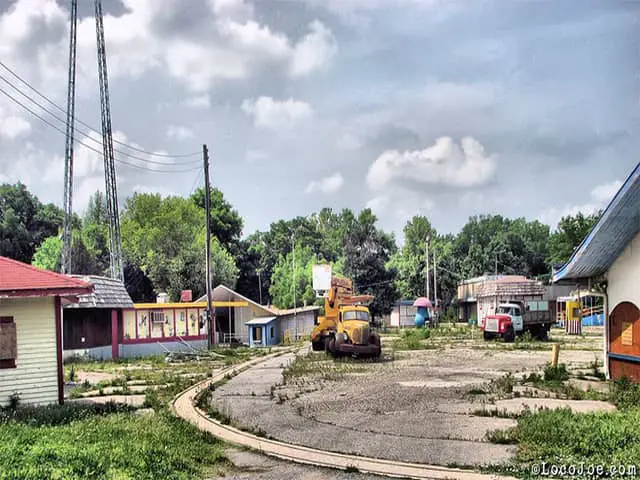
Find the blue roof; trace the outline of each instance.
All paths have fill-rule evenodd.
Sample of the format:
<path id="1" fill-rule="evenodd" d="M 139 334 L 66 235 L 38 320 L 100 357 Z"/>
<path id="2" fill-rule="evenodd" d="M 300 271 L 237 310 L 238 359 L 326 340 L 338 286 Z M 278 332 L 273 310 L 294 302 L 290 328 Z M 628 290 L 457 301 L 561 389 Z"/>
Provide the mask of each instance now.
<path id="1" fill-rule="evenodd" d="M 604 274 L 621 254 L 639 231 L 640 223 L 640 162 L 633 171 L 607 207 L 596 224 L 575 251 L 569 261 L 554 274 L 553 283 L 563 280 L 595 277 Z"/>

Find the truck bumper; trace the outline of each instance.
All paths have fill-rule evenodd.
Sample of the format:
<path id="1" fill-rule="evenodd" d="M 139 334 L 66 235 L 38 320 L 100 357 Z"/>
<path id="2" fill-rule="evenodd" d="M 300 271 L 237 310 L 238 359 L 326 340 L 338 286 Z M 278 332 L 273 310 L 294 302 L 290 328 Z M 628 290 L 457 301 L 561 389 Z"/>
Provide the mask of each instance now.
<path id="1" fill-rule="evenodd" d="M 369 345 L 358 345 L 347 343 L 343 343 L 337 346 L 337 351 L 341 353 L 349 354 L 368 355 L 379 355 L 381 351 L 381 347 L 373 344 Z"/>

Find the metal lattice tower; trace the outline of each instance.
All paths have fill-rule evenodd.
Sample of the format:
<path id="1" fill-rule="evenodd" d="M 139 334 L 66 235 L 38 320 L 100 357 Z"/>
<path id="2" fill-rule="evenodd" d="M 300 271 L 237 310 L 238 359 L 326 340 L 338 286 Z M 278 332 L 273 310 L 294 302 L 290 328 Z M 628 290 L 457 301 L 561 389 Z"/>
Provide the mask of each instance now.
<path id="1" fill-rule="evenodd" d="M 110 222 L 110 269 L 111 277 L 123 280 L 123 264 L 117 193 L 116 177 L 112 131 L 108 82 L 107 66 L 102 7 L 102 0 L 95 0 L 95 10 L 97 45 L 98 71 L 101 100 L 101 117 L 103 145 L 103 152 L 107 209 Z"/>
<path id="2" fill-rule="evenodd" d="M 75 115 L 75 94 L 76 72 L 77 8 L 77 0 L 71 0 L 70 5 L 70 35 L 68 81 L 68 87 L 66 121 L 65 166 L 64 189 L 64 215 L 62 239 L 61 269 L 63 273 L 71 274 L 72 224 L 73 171 L 74 139 Z"/>

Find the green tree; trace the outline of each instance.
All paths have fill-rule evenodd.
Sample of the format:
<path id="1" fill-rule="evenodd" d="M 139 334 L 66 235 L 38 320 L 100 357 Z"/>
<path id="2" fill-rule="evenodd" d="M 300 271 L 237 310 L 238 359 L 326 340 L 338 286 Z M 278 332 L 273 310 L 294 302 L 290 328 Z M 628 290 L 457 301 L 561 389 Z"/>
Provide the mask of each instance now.
<path id="1" fill-rule="evenodd" d="M 165 291 L 177 300 L 180 290 L 191 289 L 196 297 L 202 295 L 206 290 L 205 262 L 205 231 L 204 212 L 191 200 L 174 196 L 163 198 L 157 194 L 136 194 L 127 199 L 121 222 L 123 249 L 128 261 L 139 268 L 151 281 L 156 292 Z M 211 254 L 213 275 L 212 284 L 222 283 L 234 289 L 238 273 L 233 259 L 227 250 L 223 248 L 217 240 L 213 238 Z M 127 286 L 132 283 L 127 279 Z"/>
<path id="2" fill-rule="evenodd" d="M 54 236 L 46 239 L 35 252 L 33 258 L 33 265 L 37 267 L 57 272 L 61 272 L 61 261 L 62 241 L 60 236 Z"/>
<path id="3" fill-rule="evenodd" d="M 94 257 L 85 245 L 82 233 L 76 230 L 72 234 L 71 261 L 71 272 L 75 274 L 94 275 L 102 273 Z M 46 239 L 38 248 L 34 254 L 32 264 L 38 267 L 57 272 L 61 272 L 61 261 L 62 241 L 60 236 L 54 236 Z"/>
<path id="4" fill-rule="evenodd" d="M 566 263 L 570 258 L 574 251 L 588 234 L 597 222 L 601 215 L 601 211 L 591 215 L 585 215 L 580 212 L 574 216 L 569 215 L 562 218 L 559 223 L 557 229 L 551 235 L 549 242 L 548 261 L 555 266 L 560 266 Z"/>
<path id="5" fill-rule="evenodd" d="M 398 294 L 394 283 L 398 272 L 393 268 L 387 268 L 390 259 L 396 250 L 394 237 L 376 228 L 377 219 L 370 209 L 365 209 L 358 216 L 345 237 L 345 273 L 354 283 L 355 290 L 359 293 L 370 294 L 375 297 L 370 307 L 372 315 L 376 317 L 390 313 L 398 298 Z"/>
<path id="6" fill-rule="evenodd" d="M 23 183 L 19 182 L 15 185 L 5 184 L 0 185 L 0 255 L 15 259 L 27 263 L 31 263 L 36 248 L 47 238 L 57 234 L 62 225 L 63 213 L 59 208 L 52 204 L 42 204 L 37 197 L 31 194 Z M 79 225 L 77 217 L 74 217 L 76 229 Z"/>
<path id="7" fill-rule="evenodd" d="M 286 256 L 282 255 L 276 265 L 271 279 L 270 294 L 276 307 L 281 308 L 294 308 L 294 281 L 295 283 L 295 306 L 299 307 L 305 305 L 310 305 L 314 303 L 316 299 L 312 286 L 312 266 L 317 263 L 317 258 L 309 246 L 298 246 L 295 251 L 288 254 Z M 295 275 L 294 272 L 294 256 L 295 258 Z"/>
<path id="8" fill-rule="evenodd" d="M 396 286 L 401 297 L 407 299 L 411 299 L 425 295 L 426 286 L 426 240 L 428 236 L 433 240 L 437 237 L 437 233 L 426 217 L 420 216 L 414 216 L 413 219 L 406 224 L 403 230 L 404 236 L 404 244 L 401 250 L 395 253 L 392 257 L 389 263 L 389 267 L 397 270 Z"/>
<path id="9" fill-rule="evenodd" d="M 242 233 L 243 225 L 243 220 L 239 214 L 225 198 L 222 192 L 216 188 L 211 188 L 210 199 L 211 222 L 210 223 L 212 235 L 216 237 L 222 246 L 228 250 L 235 242 L 239 241 Z M 199 188 L 190 197 L 195 204 L 204 211 L 205 207 L 205 188 Z"/>
<path id="10" fill-rule="evenodd" d="M 84 242 L 90 254 L 94 257 L 98 272 L 103 275 L 108 272 L 110 265 L 109 220 L 105 195 L 101 191 L 97 191 L 90 197 L 88 205 L 83 218 L 82 227 L 82 234 Z"/>
<path id="11" fill-rule="evenodd" d="M 463 277 L 468 278 L 488 273 L 515 274 L 529 276 L 536 276 L 548 274 L 549 269 L 546 261 L 549 237 L 549 227 L 536 221 L 528 222 L 522 218 L 513 220 L 497 215 L 484 215 L 471 217 L 456 238 L 453 253 L 458 262 L 458 269 Z"/>

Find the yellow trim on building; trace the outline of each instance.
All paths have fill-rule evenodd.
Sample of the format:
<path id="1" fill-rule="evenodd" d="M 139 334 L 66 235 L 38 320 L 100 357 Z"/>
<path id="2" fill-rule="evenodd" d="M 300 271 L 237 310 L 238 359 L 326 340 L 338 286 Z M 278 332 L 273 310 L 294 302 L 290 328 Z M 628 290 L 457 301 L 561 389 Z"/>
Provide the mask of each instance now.
<path id="1" fill-rule="evenodd" d="M 142 303 L 134 304 L 134 310 L 140 310 L 158 309 L 169 308 L 203 308 L 207 307 L 207 302 L 185 302 L 181 303 Z M 248 302 L 244 301 L 212 301 L 212 307 L 248 307 Z"/>

